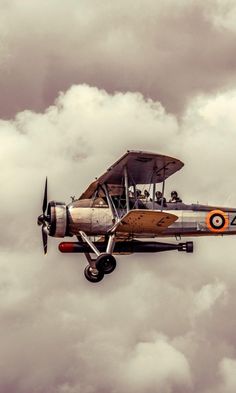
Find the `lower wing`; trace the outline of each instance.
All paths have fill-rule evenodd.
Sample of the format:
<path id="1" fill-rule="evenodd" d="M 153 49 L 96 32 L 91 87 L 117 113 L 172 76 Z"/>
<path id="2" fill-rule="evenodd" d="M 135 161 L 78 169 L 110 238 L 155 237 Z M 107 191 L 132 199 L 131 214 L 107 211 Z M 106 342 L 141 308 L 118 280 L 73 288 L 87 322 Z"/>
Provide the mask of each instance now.
<path id="1" fill-rule="evenodd" d="M 136 209 L 130 211 L 126 214 L 113 226 L 109 232 L 118 234 L 120 233 L 133 234 L 131 235 L 143 233 L 152 234 L 157 234 L 165 229 L 175 222 L 178 218 L 175 214 L 168 213 L 152 210 L 140 209 Z"/>

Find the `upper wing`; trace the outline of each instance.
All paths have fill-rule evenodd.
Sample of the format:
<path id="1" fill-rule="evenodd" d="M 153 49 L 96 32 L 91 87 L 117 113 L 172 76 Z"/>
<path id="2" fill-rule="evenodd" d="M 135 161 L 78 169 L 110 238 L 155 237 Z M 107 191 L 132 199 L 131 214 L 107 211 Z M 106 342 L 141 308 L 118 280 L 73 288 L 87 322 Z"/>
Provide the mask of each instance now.
<path id="1" fill-rule="evenodd" d="M 120 221 L 115 224 L 110 231 L 112 233 L 125 233 L 134 234 L 138 233 L 157 234 L 162 231 L 168 227 L 178 219 L 176 215 L 169 213 L 151 210 L 141 209 L 132 210 L 122 217 Z"/>
<path id="2" fill-rule="evenodd" d="M 107 184 L 110 192 L 115 195 L 115 190 L 119 184 L 121 186 L 124 175 L 124 168 L 127 167 L 129 186 L 135 184 L 148 184 L 159 183 L 173 174 L 182 168 L 184 164 L 179 160 L 175 158 L 158 154 L 140 151 L 128 151 L 124 155 L 109 168 L 105 173 L 92 183 L 80 197 L 79 199 L 84 199 L 91 198 L 94 192 L 95 192 L 99 185 Z"/>

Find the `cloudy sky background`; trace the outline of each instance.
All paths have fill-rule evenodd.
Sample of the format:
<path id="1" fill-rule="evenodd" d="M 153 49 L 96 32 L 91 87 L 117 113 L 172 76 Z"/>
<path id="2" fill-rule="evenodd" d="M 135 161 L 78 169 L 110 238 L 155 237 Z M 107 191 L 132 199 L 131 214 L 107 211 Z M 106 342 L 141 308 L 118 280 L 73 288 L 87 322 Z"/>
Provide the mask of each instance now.
<path id="1" fill-rule="evenodd" d="M 108 1 L 69 1 L 60 5 L 58 1 L 8 1 L 0 0 L 0 65 L 1 203 L 2 207 L 0 251 L 1 255 L 0 298 L 0 390 L 9 393 L 48 393 L 173 392 L 233 393 L 236 389 L 235 312 L 236 278 L 234 238 L 196 239 L 194 255 L 171 253 L 120 257 L 116 272 L 95 286 L 84 280 L 83 272 L 86 262 L 83 256 L 58 254 L 56 239 L 49 239 L 49 254 L 44 258 L 36 216 L 40 214 L 45 176 L 49 177 L 49 198 L 69 202 L 71 195 L 80 195 L 88 184 L 128 149 L 148 150 L 176 156 L 186 163 L 184 169 L 168 181 L 167 190 L 178 189 L 184 201 L 236 206 L 235 157 L 236 146 L 235 129 L 236 80 L 235 76 L 236 8 L 234 2 L 226 1 L 136 1 L 120 1 L 116 4 Z"/>

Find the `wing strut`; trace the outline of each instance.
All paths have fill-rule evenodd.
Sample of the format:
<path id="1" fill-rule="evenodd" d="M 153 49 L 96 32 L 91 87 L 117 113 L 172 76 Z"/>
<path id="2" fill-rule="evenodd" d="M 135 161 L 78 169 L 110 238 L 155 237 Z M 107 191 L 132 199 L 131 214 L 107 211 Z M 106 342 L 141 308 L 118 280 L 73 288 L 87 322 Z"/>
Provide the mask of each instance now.
<path id="1" fill-rule="evenodd" d="M 164 198 L 165 184 L 165 166 L 164 168 L 164 177 L 162 185 L 162 194 L 161 207 L 161 211 L 163 211 Z"/>
<path id="2" fill-rule="evenodd" d="M 128 175 L 127 166 L 124 167 L 124 172 L 125 186 L 126 202 L 127 209 L 127 213 L 128 213 L 130 209 L 129 202 L 129 188 Z"/>
<path id="3" fill-rule="evenodd" d="M 115 220 L 115 221 L 119 220 L 119 216 L 116 208 L 111 197 L 110 197 L 107 186 L 105 183 L 102 187 L 101 187 L 104 192 L 110 209 L 112 213 L 113 217 Z"/>
<path id="4" fill-rule="evenodd" d="M 152 203 L 153 207 L 152 205 L 153 211 L 155 208 L 155 200 L 156 194 L 155 196 L 156 190 L 156 183 L 153 183 L 153 190 Z"/>

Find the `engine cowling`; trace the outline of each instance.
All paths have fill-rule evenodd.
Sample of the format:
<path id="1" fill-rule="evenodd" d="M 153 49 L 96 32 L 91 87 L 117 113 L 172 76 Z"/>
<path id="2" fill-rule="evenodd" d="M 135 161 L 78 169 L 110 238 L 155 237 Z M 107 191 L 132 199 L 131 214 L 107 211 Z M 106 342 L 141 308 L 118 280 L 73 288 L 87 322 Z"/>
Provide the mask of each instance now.
<path id="1" fill-rule="evenodd" d="M 68 220 L 67 207 L 65 203 L 63 202 L 50 201 L 48 205 L 47 214 L 47 215 L 49 219 L 49 235 L 55 237 L 63 238 L 66 235 L 68 226 Z"/>

